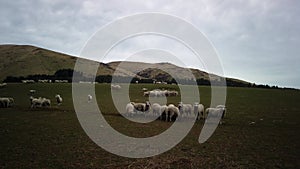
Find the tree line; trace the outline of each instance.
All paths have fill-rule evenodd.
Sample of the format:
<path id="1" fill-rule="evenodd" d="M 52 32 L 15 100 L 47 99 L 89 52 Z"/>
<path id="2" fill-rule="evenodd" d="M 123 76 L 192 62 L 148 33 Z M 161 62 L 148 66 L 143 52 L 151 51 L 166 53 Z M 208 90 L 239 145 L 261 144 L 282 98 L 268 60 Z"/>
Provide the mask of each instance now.
<path id="1" fill-rule="evenodd" d="M 78 82 L 82 81 L 87 82 L 92 82 L 94 81 L 100 83 L 112 83 L 110 82 L 119 83 L 153 83 L 157 79 L 140 78 L 127 76 L 99 75 L 95 77 L 89 76 L 90 75 L 85 75 L 81 72 L 75 71 L 71 69 L 61 69 L 57 71 L 52 75 L 40 74 L 33 75 L 29 75 L 25 77 L 23 76 L 15 77 L 17 76 L 7 76 L 3 82 L 8 83 L 19 83 L 23 80 L 32 80 L 36 82 L 40 80 L 48 80 L 53 82 L 56 80 L 66 80 L 69 82 Z M 240 87 L 263 88 L 273 88 L 278 89 L 278 86 L 273 86 L 251 83 L 241 82 L 226 78 L 222 80 L 226 80 L 226 83 L 219 81 L 214 81 L 212 82 L 206 79 L 201 78 L 196 80 L 190 79 L 177 79 L 171 78 L 173 79 L 164 81 L 165 83 L 172 84 L 195 84 L 195 81 L 199 85 L 208 85 L 220 86 L 225 84 L 231 87 Z M 287 87 L 283 89 L 288 89 Z M 73 77 L 74 74 L 74 79 Z"/>

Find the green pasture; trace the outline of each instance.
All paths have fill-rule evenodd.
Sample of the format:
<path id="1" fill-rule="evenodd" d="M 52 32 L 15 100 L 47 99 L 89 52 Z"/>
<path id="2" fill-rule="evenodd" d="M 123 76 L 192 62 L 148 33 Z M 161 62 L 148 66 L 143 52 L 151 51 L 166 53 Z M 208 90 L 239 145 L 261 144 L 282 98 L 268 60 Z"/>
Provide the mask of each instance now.
<path id="1" fill-rule="evenodd" d="M 300 168 L 300 137 L 299 133 L 300 125 L 300 91 L 290 90 L 243 88 L 227 88 L 227 115 L 223 124 L 218 126 L 215 132 L 209 140 L 202 144 L 198 144 L 198 138 L 204 122 L 203 120 L 197 121 L 193 128 L 182 142 L 169 151 L 157 156 L 143 159 L 133 159 L 121 157 L 110 153 L 97 146 L 85 133 L 80 125 L 73 107 L 71 84 L 9 84 L 5 87 L 0 89 L 0 97 L 14 97 L 15 105 L 11 108 L 0 108 L 0 168 L 91 168 L 197 168 Z M 110 84 L 96 84 L 96 93 L 98 104 L 107 121 L 117 130 L 127 135 L 137 137 L 148 137 L 161 133 L 173 124 L 157 120 L 148 124 L 136 123 L 130 121 L 119 115 L 112 102 Z M 158 88 L 163 89 L 178 90 L 177 85 L 131 84 L 129 94 L 132 101 L 139 102 L 147 100 L 143 95 L 142 88 L 154 89 Z M 51 108 L 30 108 L 29 93 L 30 88 L 36 90 L 35 96 L 50 98 L 52 102 Z M 211 90 L 209 86 L 199 86 L 201 103 L 206 107 L 210 106 Z M 63 105 L 56 106 L 54 96 L 58 93 L 63 97 Z M 177 104 L 180 100 L 180 96 L 167 98 L 167 102 Z"/>

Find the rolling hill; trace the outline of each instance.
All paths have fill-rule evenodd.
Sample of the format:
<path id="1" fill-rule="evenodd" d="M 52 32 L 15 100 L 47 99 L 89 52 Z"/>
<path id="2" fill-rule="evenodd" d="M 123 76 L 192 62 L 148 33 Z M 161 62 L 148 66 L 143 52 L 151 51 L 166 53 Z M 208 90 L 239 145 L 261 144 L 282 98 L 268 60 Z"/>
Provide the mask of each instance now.
<path id="1" fill-rule="evenodd" d="M 0 45 L 0 81 L 4 80 L 8 76 L 12 76 L 17 77 L 21 76 L 25 77 L 29 75 L 35 75 L 39 74 L 52 75 L 58 70 L 63 69 L 73 69 L 76 61 L 77 57 L 33 46 L 25 45 Z M 173 78 L 165 72 L 171 72 L 179 79 L 184 79 L 188 76 L 189 72 L 192 72 L 196 79 L 200 79 L 209 80 L 209 74 L 212 80 L 217 80 L 221 78 L 221 77 L 196 69 L 190 69 L 177 66 L 173 64 L 167 63 L 154 63 L 156 64 L 137 62 L 113 62 L 105 64 L 101 62 L 98 70 L 97 75 L 115 75 L 127 77 L 130 76 L 135 76 L 139 78 L 153 79 L 164 80 L 169 80 Z M 250 83 L 236 79 L 225 78 L 226 79 L 244 84 L 248 84 Z"/>

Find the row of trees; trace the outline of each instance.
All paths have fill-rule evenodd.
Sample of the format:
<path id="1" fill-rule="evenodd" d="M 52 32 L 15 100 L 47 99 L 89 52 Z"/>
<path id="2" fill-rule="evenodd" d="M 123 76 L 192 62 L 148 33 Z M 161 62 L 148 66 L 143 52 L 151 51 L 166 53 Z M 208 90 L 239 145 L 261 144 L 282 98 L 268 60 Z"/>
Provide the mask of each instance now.
<path id="1" fill-rule="evenodd" d="M 75 81 L 73 82 L 86 81 L 91 82 L 95 80 L 96 82 L 101 83 L 109 83 L 113 82 L 118 83 L 136 83 L 138 80 L 138 83 L 152 83 L 157 79 L 141 79 L 136 77 L 132 77 L 116 76 L 112 77 L 111 75 L 101 75 L 94 77 L 89 76 L 85 75 L 81 72 L 74 71 L 71 69 L 62 69 L 55 72 L 54 75 L 30 75 L 25 77 L 21 76 L 20 77 L 10 76 L 6 77 L 6 79 L 2 82 L 11 83 L 15 83 L 22 82 L 22 80 L 35 80 L 33 81 L 37 82 L 40 80 L 50 80 L 53 82 L 56 80 L 66 80 L 69 82 Z M 257 85 L 253 83 L 249 83 L 241 82 L 226 78 L 226 84 L 227 86 L 236 87 L 243 87 L 266 88 L 280 88 L 277 86 L 261 85 Z M 213 81 L 212 84 L 209 80 L 201 78 L 196 80 L 197 85 L 213 85 L 217 86 L 224 85 L 225 82 L 219 81 Z M 171 84 L 195 84 L 195 80 L 189 79 L 177 79 L 177 81 L 173 78 L 170 80 L 165 81 L 166 83 Z M 75 78 L 73 79 L 73 74 Z"/>

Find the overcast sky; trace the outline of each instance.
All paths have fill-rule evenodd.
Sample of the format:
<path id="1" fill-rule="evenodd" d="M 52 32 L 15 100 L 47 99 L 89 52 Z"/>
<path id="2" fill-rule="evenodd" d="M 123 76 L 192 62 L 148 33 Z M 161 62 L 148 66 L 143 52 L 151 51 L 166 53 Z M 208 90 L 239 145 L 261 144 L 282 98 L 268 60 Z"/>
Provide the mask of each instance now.
<path id="1" fill-rule="evenodd" d="M 118 18 L 137 13 L 148 12 L 157 12 L 174 15 L 182 18 L 195 25 L 199 30 L 205 34 L 215 47 L 218 53 L 223 66 L 224 74 L 229 77 L 233 77 L 257 83 L 300 88 L 300 7 L 300 1 L 284 0 L 226 0 L 188 1 L 180 0 L 122 1 L 106 0 L 108 1 L 92 0 L 87 1 L 81 0 L 45 0 L 41 1 L 25 0 L 18 0 L 14 1 L 6 0 L 1 0 L 0 5 L 0 44 L 6 44 L 10 43 L 17 44 L 29 44 L 77 56 L 79 56 L 81 50 L 89 38 L 98 30 L 103 26 Z M 145 43 L 140 46 L 149 48 L 153 46 L 144 45 L 147 44 L 165 44 L 163 38 L 143 37 L 143 39 L 135 39 L 133 44 L 129 41 L 124 44 L 122 52 L 126 52 L 126 47 L 138 42 Z M 189 67 L 198 67 L 191 62 L 187 62 Z M 160 45 L 163 50 L 169 46 Z M 115 58 L 111 57 L 111 60 L 115 60 L 119 57 L 115 55 Z M 111 61 L 108 58 L 106 62 Z M 153 48 L 158 47 L 154 45 Z"/>

